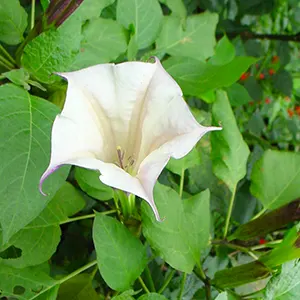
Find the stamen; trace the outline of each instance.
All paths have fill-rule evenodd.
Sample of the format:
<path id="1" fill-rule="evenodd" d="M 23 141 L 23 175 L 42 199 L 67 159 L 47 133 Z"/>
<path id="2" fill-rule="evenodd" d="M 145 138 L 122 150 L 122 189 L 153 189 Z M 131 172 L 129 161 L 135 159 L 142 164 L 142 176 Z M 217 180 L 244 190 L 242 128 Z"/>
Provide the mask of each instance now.
<path id="1" fill-rule="evenodd" d="M 123 162 L 125 152 L 122 152 L 121 147 L 119 146 L 117 146 L 117 152 L 118 158 L 120 165 L 121 168 L 124 169 Z"/>

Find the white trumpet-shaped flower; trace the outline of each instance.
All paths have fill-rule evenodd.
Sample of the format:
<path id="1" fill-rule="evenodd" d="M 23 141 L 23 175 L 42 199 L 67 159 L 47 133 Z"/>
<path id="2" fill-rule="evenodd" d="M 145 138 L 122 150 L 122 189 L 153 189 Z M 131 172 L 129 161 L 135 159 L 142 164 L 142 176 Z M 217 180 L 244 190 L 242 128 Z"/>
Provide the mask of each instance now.
<path id="1" fill-rule="evenodd" d="M 178 159 L 186 155 L 203 135 L 209 131 L 221 129 L 216 127 L 205 127 L 198 124 L 182 97 L 182 92 L 179 86 L 164 69 L 157 58 L 155 63 L 133 62 L 127 62 L 119 64 L 101 64 L 73 72 L 59 74 L 68 80 L 68 86 L 66 100 L 62 113 L 56 117 L 52 130 L 52 144 L 50 165 L 42 176 L 40 182 L 40 191 L 45 178 L 62 165 L 69 164 L 100 171 L 100 180 L 107 185 L 136 195 L 147 201 L 151 207 L 157 220 L 161 220 L 153 198 L 153 188 L 159 175 L 171 157 Z"/>

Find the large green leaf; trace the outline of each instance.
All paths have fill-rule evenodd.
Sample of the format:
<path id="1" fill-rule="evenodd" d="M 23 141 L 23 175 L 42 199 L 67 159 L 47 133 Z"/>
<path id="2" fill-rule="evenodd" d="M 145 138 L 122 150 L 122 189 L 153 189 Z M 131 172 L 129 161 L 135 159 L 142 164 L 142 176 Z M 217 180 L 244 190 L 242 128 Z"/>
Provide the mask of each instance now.
<path id="1" fill-rule="evenodd" d="M 92 279 L 90 274 L 80 274 L 76 276 L 65 282 L 60 286 L 58 294 L 57 300 L 99 300 L 99 297 L 92 285 Z"/>
<path id="2" fill-rule="evenodd" d="M 78 167 L 76 167 L 75 170 L 75 178 L 79 185 L 82 190 L 92 197 L 99 200 L 104 201 L 112 199 L 114 196 L 114 190 L 110 187 L 102 183 L 99 178 L 100 174 L 98 171 L 90 170 Z"/>
<path id="3" fill-rule="evenodd" d="M 161 26 L 161 22 L 163 17 L 161 8 L 157 0 L 118 0 L 117 5 L 117 21 L 125 27 L 125 28 L 130 29 L 134 26 L 134 34 L 139 49 L 145 48 L 151 45 L 155 40 L 158 34 L 159 30 Z"/>
<path id="4" fill-rule="evenodd" d="M 200 256 L 200 252 L 207 247 L 209 238 L 210 215 L 209 204 L 209 191 L 207 190 L 188 199 L 182 201 L 177 193 L 173 190 L 157 183 L 154 190 L 154 198 L 160 214 L 165 220 L 162 222 L 156 222 L 152 211 L 147 203 L 143 202 L 142 207 L 143 234 L 153 249 L 169 264 L 174 268 L 188 273 L 192 272 L 195 264 L 199 262 Z"/>
<path id="5" fill-rule="evenodd" d="M 80 211 L 85 205 L 85 201 L 77 190 L 69 183 L 65 183 L 58 191 L 53 198 L 39 216 L 24 228 L 22 229 L 11 238 L 7 244 L 0 248 L 0 251 L 7 250 L 12 246 L 22 250 L 21 257 L 4 259 L 3 262 L 14 267 L 22 268 L 40 264 L 48 260 L 54 253 L 60 240 L 61 232 L 59 224 L 68 220 L 68 217 Z"/>
<path id="6" fill-rule="evenodd" d="M 215 124 L 219 124 L 224 128 L 220 131 L 214 132 L 211 136 L 213 169 L 216 176 L 226 183 L 226 184 L 232 193 L 235 189 L 237 184 L 246 174 L 246 167 L 247 161 L 250 151 L 242 136 L 236 123 L 235 117 L 226 94 L 224 91 L 218 91 L 217 94 L 216 101 L 213 105 L 212 110 L 212 114 Z"/>
<path id="7" fill-rule="evenodd" d="M 0 262 L 0 285 L 1 297 L 12 297 L 23 300 L 28 299 L 44 299 L 37 295 L 43 290 L 51 286 L 55 285 L 56 281 L 43 272 L 40 267 L 32 267 L 21 269 L 16 269 L 5 265 Z"/>
<path id="8" fill-rule="evenodd" d="M 72 65 L 72 69 L 78 69 L 102 63 L 106 63 L 114 60 L 121 54 L 126 52 L 127 46 L 127 37 L 125 31 L 122 26 L 117 23 L 116 21 L 109 19 L 98 18 L 98 19 L 93 20 L 83 27 L 83 39 L 81 43 L 81 47 L 80 51 Z"/>
<path id="9" fill-rule="evenodd" d="M 272 278 L 268 283 L 266 290 L 266 300 L 290 300 L 295 299 L 293 300 L 299 299 L 300 295 L 300 261 L 292 261 L 287 263 L 283 264 L 280 274 Z"/>
<path id="10" fill-rule="evenodd" d="M 164 52 L 174 56 L 182 56 L 194 58 L 199 60 L 203 60 L 213 55 L 215 43 L 215 31 L 218 20 L 218 15 L 210 13 L 204 13 L 187 17 L 186 22 L 186 26 L 184 29 L 181 19 L 173 16 L 168 16 L 164 17 L 163 27 L 157 40 L 156 41 L 156 48 L 158 52 Z"/>
<path id="11" fill-rule="evenodd" d="M 300 196 L 300 153 L 296 153 L 271 150 L 267 150 L 264 154 L 261 159 L 256 162 L 253 168 L 251 179 L 251 193 L 260 200 L 266 209 L 275 209 L 290 202 L 290 201 L 294 200 Z"/>
<path id="12" fill-rule="evenodd" d="M 56 114 L 59 112 L 56 106 L 42 99 L 31 95 L 24 90 L 11 84 L 0 86 L 0 150 L 1 154 L 0 167 L 0 193 L 1 197 L 0 206 L 0 221 L 3 232 L 3 243 L 7 242 L 11 236 L 17 232 L 39 215 L 54 194 L 63 183 L 67 174 L 68 168 L 63 168 L 52 175 L 46 181 L 43 188 L 50 195 L 46 197 L 40 194 L 38 187 L 40 178 L 49 163 L 50 155 L 50 134 L 52 123 Z"/>
<path id="13" fill-rule="evenodd" d="M 113 289 L 119 291 L 124 291 L 128 289 L 142 272 L 147 264 L 147 260 L 146 251 L 142 243 L 122 224 L 115 219 L 98 213 L 95 218 L 93 229 L 93 238 L 97 256 L 98 266 L 101 274 L 106 283 Z"/>
<path id="14" fill-rule="evenodd" d="M 247 70 L 250 65 L 254 63 L 257 59 L 250 57 L 236 57 L 228 63 L 223 65 L 215 65 L 208 63 L 201 62 L 194 58 L 180 57 L 171 57 L 165 61 L 163 65 L 166 69 L 176 80 L 183 90 L 184 94 L 194 96 L 201 97 L 203 93 L 213 90 L 217 88 L 226 87 L 230 86 L 240 78 L 241 74 Z"/>
<path id="15" fill-rule="evenodd" d="M 0 41 L 10 45 L 15 45 L 20 43 L 23 39 L 23 34 L 27 26 L 27 14 L 24 8 L 20 5 L 19 0 L 0 0 Z"/>
<path id="16" fill-rule="evenodd" d="M 21 61 L 24 68 L 34 77 L 41 82 L 50 84 L 60 79 L 52 73 L 59 72 L 68 71 L 76 56 L 80 49 L 81 33 L 81 19 L 73 17 L 61 26 L 58 30 L 52 29 L 42 33 L 31 41 L 25 46 Z"/>

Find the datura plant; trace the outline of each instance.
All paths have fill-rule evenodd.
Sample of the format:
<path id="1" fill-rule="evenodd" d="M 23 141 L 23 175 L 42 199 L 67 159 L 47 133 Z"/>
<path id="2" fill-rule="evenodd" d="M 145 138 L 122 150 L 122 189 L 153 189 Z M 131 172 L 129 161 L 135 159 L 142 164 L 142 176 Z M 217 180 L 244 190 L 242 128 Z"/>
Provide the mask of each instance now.
<path id="1" fill-rule="evenodd" d="M 104 184 L 137 196 L 147 201 L 154 213 L 157 220 L 161 219 L 153 198 L 153 189 L 158 177 L 172 156 L 177 160 L 188 154 L 203 135 L 210 131 L 222 129 L 218 127 L 204 127 L 196 121 L 184 99 L 180 87 L 164 69 L 156 57 L 155 63 L 135 62 L 128 62 L 117 64 L 102 64 L 71 72 L 58 74 L 68 81 L 67 95 L 63 111 L 55 119 L 52 130 L 52 143 L 50 164 L 40 179 L 40 190 L 43 194 L 42 187 L 43 181 L 53 172 L 61 166 L 67 164 L 100 171 L 100 179 Z"/>

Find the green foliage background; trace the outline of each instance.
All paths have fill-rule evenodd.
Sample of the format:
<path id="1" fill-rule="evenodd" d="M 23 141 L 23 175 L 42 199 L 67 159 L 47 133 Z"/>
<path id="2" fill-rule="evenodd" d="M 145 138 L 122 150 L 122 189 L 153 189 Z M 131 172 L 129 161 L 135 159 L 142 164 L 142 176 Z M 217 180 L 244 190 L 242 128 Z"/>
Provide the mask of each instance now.
<path id="1" fill-rule="evenodd" d="M 0 0 L 0 281 L 0 299 L 92 299 L 138 300 L 157 299 L 259 299 L 296 300 L 300 298 L 300 240 L 299 236 L 300 158 L 300 3 L 296 0 L 204 0 L 114 0 L 54 1 Z M 178 83 L 197 121 L 204 125 L 222 125 L 223 130 L 204 137 L 188 155 L 179 161 L 171 159 L 155 187 L 154 196 L 159 212 L 167 219 L 161 223 L 156 222 L 148 205 L 137 201 L 136 215 L 128 219 L 119 207 L 115 191 L 101 183 L 96 172 L 74 167 L 62 167 L 45 182 L 46 198 L 38 192 L 38 182 L 49 161 L 51 127 L 55 117 L 63 107 L 67 85 L 55 72 L 71 71 L 97 64 L 135 60 L 147 61 L 157 55 L 165 68 Z"/>

